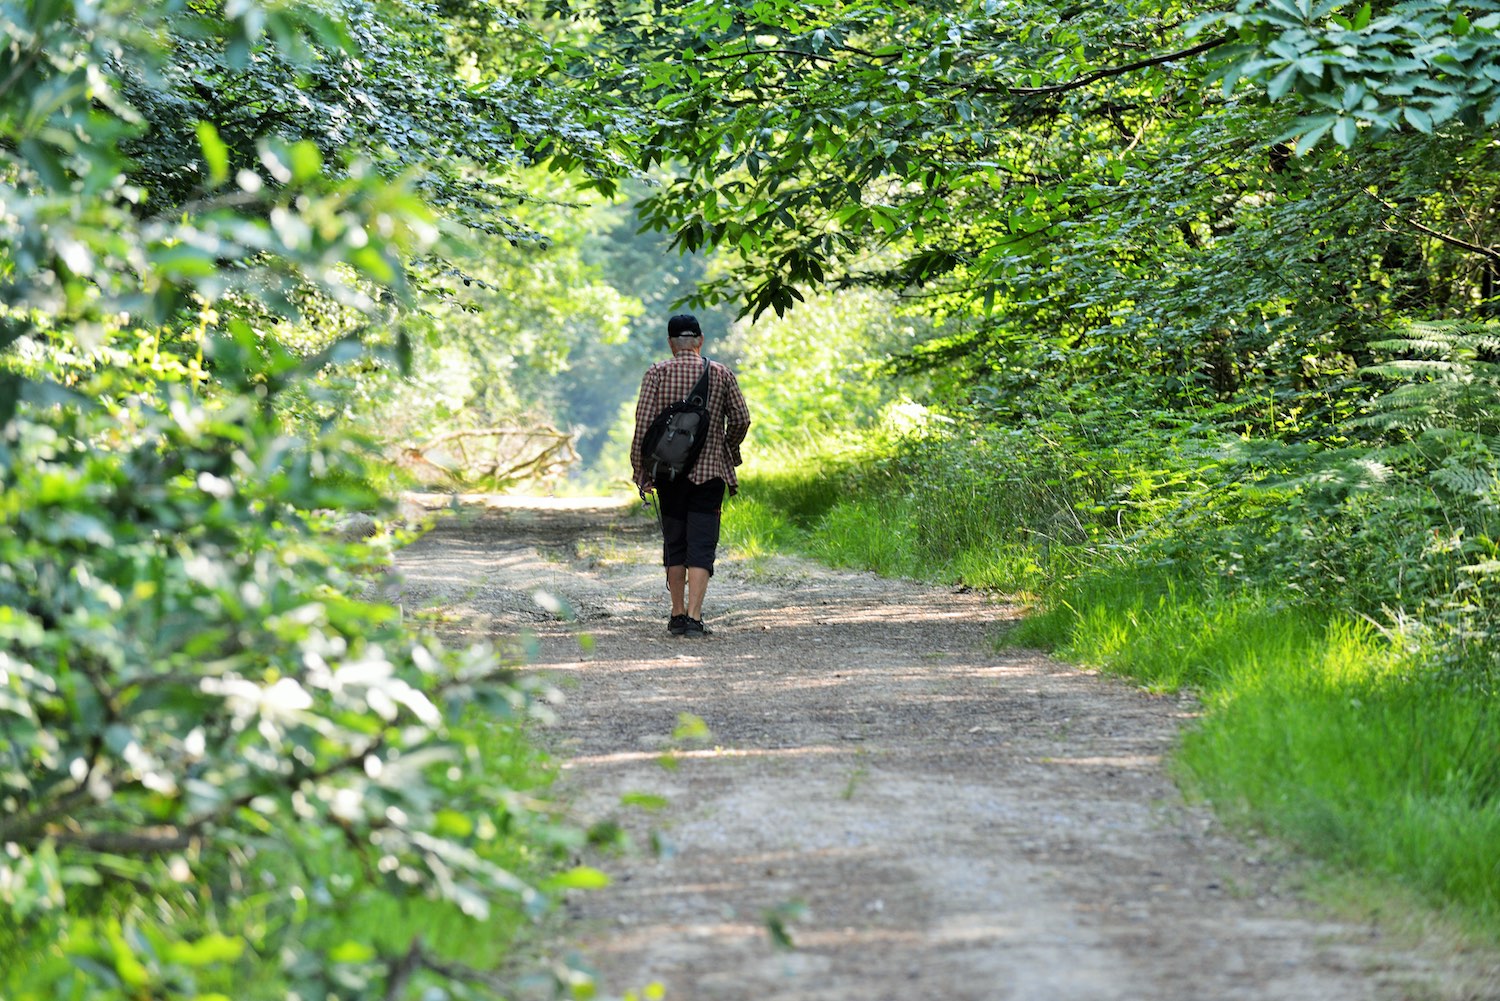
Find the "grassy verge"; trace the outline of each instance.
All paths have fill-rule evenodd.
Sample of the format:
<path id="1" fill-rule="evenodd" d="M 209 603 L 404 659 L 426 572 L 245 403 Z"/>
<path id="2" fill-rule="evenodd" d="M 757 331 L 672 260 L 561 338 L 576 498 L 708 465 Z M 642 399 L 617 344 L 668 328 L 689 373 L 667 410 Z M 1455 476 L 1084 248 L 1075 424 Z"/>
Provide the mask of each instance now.
<path id="1" fill-rule="evenodd" d="M 1168 581 L 1140 588 L 1122 574 L 1110 582 L 1093 580 L 1047 612 L 1022 624 L 1007 641 L 1053 647 L 1063 656 L 1128 676 L 1154 689 L 1194 688 L 1204 701 L 1205 719 L 1185 736 L 1177 759 L 1187 786 L 1229 817 L 1277 833 L 1305 851 L 1353 870 L 1397 879 L 1439 906 L 1454 906 L 1494 937 L 1500 930 L 1500 802 L 1499 715 L 1466 675 L 1432 663 L 1422 648 L 1401 643 L 1363 621 L 1275 603 L 1257 592 L 1218 593 L 1203 587 Z"/>
<path id="2" fill-rule="evenodd" d="M 726 513 L 726 532 L 730 545 L 785 546 L 839 565 L 1028 594 L 1037 610 L 1002 642 L 1049 648 L 1069 659 L 1130 677 L 1153 691 L 1192 687 L 1205 703 L 1204 720 L 1185 736 L 1176 761 L 1185 786 L 1232 820 L 1274 833 L 1305 852 L 1358 875 L 1396 881 L 1432 906 L 1457 914 L 1491 940 L 1500 939 L 1500 716 L 1481 671 L 1441 656 L 1432 643 L 1384 632 L 1365 621 L 1298 598 L 1297 592 L 1217 577 L 1203 565 L 1173 565 L 1102 544 L 1081 530 L 1070 543 L 1037 529 L 1035 496 L 1021 490 L 938 495 L 872 461 L 827 467 L 783 465 L 775 475 L 747 475 L 743 495 Z"/>

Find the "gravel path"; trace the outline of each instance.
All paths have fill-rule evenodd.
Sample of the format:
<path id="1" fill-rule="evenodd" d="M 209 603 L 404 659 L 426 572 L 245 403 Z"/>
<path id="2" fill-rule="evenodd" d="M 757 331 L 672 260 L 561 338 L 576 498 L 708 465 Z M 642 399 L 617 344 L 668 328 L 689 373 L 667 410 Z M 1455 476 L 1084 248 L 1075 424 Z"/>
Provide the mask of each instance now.
<path id="1" fill-rule="evenodd" d="M 660 983 L 669 1001 L 1002 1001 L 1162 1001 L 1494 998 L 1496 981 L 1426 947 L 1399 947 L 1377 927 L 1332 921 L 1285 889 L 1290 863 L 1220 832 L 1206 809 L 1184 803 L 1161 763 L 1195 706 L 1184 697 L 1156 697 L 1028 651 L 995 650 L 989 640 L 1013 610 L 982 595 L 830 570 L 798 559 L 723 559 L 704 612 L 716 635 L 699 640 L 669 637 L 653 522 L 600 502 L 472 502 L 398 556 L 406 605 L 443 606 L 461 637 L 534 636 L 536 667 L 558 682 L 567 698 L 546 738 L 565 765 L 560 787 L 584 822 L 618 822 L 636 850 L 584 859 L 612 873 L 613 886 L 570 898 L 566 936 L 613 998 Z M 537 589 L 564 599 L 578 617 L 568 624 L 536 603 Z M 706 738 L 681 727 L 686 713 L 704 721 Z"/>

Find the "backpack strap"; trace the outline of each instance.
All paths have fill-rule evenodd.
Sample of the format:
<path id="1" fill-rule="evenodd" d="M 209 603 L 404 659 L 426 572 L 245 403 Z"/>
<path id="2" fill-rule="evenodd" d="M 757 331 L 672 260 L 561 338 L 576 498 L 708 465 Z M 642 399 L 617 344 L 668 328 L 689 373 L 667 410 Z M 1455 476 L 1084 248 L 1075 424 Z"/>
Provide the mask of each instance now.
<path id="1" fill-rule="evenodd" d="M 705 357 L 703 361 L 704 365 L 702 373 L 687 397 L 683 402 L 706 407 L 710 382 L 711 362 Z"/>

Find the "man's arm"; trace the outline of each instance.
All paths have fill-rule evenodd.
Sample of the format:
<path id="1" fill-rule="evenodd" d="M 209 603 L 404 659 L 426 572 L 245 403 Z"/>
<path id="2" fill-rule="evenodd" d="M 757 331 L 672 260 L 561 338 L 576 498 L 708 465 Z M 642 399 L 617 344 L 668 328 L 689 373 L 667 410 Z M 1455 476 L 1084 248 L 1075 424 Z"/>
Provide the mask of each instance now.
<path id="1" fill-rule="evenodd" d="M 644 435 L 662 407 L 658 404 L 657 381 L 652 378 L 654 367 L 643 376 L 634 416 L 634 429 L 630 457 L 634 481 L 641 490 L 649 490 L 654 485 L 644 471 L 642 454 Z"/>
<path id="2" fill-rule="evenodd" d="M 732 464 L 737 467 L 742 464 L 740 446 L 745 438 L 751 423 L 748 406 L 733 373 L 726 368 L 725 418 L 726 424 L 726 442 Z"/>

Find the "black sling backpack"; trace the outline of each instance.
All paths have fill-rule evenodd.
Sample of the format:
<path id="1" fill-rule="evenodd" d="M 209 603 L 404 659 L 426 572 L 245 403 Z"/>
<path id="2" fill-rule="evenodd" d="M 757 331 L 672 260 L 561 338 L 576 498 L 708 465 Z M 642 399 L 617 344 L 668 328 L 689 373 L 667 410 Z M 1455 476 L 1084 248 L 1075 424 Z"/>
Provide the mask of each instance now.
<path id="1" fill-rule="evenodd" d="M 653 482 L 674 481 L 692 467 L 700 452 L 707 436 L 709 421 L 708 401 L 711 368 L 709 359 L 703 358 L 703 371 L 685 400 L 668 405 L 646 430 L 642 445 L 643 464 Z"/>

